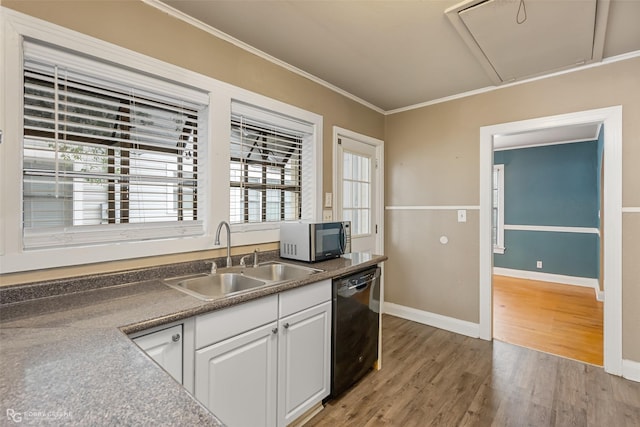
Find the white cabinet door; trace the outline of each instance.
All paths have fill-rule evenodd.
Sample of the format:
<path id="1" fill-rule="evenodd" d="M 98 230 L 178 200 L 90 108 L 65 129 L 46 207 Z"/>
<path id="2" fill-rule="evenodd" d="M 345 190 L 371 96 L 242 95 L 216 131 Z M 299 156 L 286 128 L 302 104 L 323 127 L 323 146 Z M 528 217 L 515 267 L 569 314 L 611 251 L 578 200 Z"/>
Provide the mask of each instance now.
<path id="1" fill-rule="evenodd" d="M 196 351 L 195 364 L 195 396 L 226 425 L 230 427 L 245 427 L 276 426 L 276 385 L 277 363 L 277 322 L 271 323 Z"/>
<path id="2" fill-rule="evenodd" d="M 330 391 L 331 312 L 331 301 L 323 303 L 286 317 L 279 320 L 278 325 L 279 332 L 278 391 L 278 425 L 282 427 L 293 421 L 328 395 Z"/>
<path id="3" fill-rule="evenodd" d="M 176 379 L 179 383 L 183 384 L 183 358 L 183 352 L 182 325 L 177 325 L 173 327 L 148 334 L 133 339 L 133 341 L 164 369 Z"/>

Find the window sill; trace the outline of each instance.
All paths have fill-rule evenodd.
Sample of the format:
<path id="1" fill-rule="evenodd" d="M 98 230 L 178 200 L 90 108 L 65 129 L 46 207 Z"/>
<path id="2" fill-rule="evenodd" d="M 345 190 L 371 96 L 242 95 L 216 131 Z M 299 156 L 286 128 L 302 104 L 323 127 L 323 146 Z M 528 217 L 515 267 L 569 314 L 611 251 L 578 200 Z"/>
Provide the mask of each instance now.
<path id="1" fill-rule="evenodd" d="M 507 248 L 503 247 L 494 246 L 493 249 L 493 253 L 496 254 L 504 254 L 506 249 Z"/>

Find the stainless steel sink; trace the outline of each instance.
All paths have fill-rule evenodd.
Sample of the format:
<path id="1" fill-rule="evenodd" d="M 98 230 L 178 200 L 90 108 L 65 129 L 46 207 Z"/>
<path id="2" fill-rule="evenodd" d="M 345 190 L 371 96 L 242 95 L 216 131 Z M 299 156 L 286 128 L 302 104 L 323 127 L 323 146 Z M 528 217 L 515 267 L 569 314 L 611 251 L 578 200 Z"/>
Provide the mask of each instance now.
<path id="1" fill-rule="evenodd" d="M 260 287 L 266 284 L 265 282 L 254 278 L 248 277 L 238 273 L 218 273 L 214 274 L 201 274 L 179 278 L 164 280 L 165 284 L 174 288 L 203 300 L 209 301 L 240 292 L 246 291 Z"/>
<path id="2" fill-rule="evenodd" d="M 263 286 L 286 281 L 304 278 L 321 270 L 303 266 L 277 262 L 267 262 L 254 267 L 237 266 L 219 269 L 213 274 L 196 274 L 163 280 L 166 285 L 205 301 L 215 300 L 226 296 L 259 288 Z"/>
<path id="3" fill-rule="evenodd" d="M 313 268 L 277 262 L 268 262 L 255 267 L 247 267 L 241 271 L 243 275 L 270 282 L 281 282 L 290 280 L 301 279 L 315 273 L 321 271 Z"/>

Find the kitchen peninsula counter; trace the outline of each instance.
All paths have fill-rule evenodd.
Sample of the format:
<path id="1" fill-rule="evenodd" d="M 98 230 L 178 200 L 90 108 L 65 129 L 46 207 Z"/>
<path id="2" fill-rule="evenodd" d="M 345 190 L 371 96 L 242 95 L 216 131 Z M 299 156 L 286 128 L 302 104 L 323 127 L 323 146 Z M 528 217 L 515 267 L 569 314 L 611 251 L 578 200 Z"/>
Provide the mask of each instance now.
<path id="1" fill-rule="evenodd" d="M 326 279 L 342 276 L 385 261 L 387 257 L 354 253 L 332 260 L 311 265 L 322 271 L 305 278 L 271 285 L 212 301 L 203 301 L 168 287 L 158 278 L 143 280 L 146 274 L 158 276 L 150 269 L 127 272 L 123 277 L 136 277 L 138 281 L 99 287 L 100 280 L 117 281 L 112 274 L 83 278 L 95 288 L 84 291 L 69 286 L 74 292 L 21 301 L 19 295 L 21 289 L 28 294 L 38 294 L 38 285 L 47 288 L 46 284 L 19 285 L 0 288 L 0 367 L 2 374 L 0 380 L 0 410 L 6 423 L 12 424 L 8 417 L 17 417 L 25 424 L 106 425 L 202 425 L 219 426 L 223 424 L 128 338 L 128 334 L 177 321 Z"/>

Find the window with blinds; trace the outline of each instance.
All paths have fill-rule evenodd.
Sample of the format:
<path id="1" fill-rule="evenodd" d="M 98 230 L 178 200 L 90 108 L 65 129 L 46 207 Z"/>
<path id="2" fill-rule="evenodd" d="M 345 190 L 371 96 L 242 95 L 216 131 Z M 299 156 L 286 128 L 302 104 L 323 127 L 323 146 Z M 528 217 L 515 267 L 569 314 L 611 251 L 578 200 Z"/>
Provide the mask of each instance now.
<path id="1" fill-rule="evenodd" d="M 305 176 L 309 174 L 305 169 L 309 161 L 309 151 L 306 147 L 312 134 L 312 126 L 284 116 L 239 103 L 232 103 L 230 146 L 230 220 L 232 224 L 255 223 L 270 223 L 302 219 L 305 194 Z"/>
<path id="2" fill-rule="evenodd" d="M 492 187 L 492 238 L 494 253 L 504 253 L 504 171 L 504 164 L 497 164 L 493 166 Z"/>
<path id="3" fill-rule="evenodd" d="M 203 230 L 199 206 L 203 205 L 202 153 L 205 142 L 204 122 L 208 99 L 204 93 L 85 57 L 26 42 L 24 50 L 23 203 L 24 247 L 31 248 L 77 245 L 116 241 L 142 240 L 201 234 Z"/>

